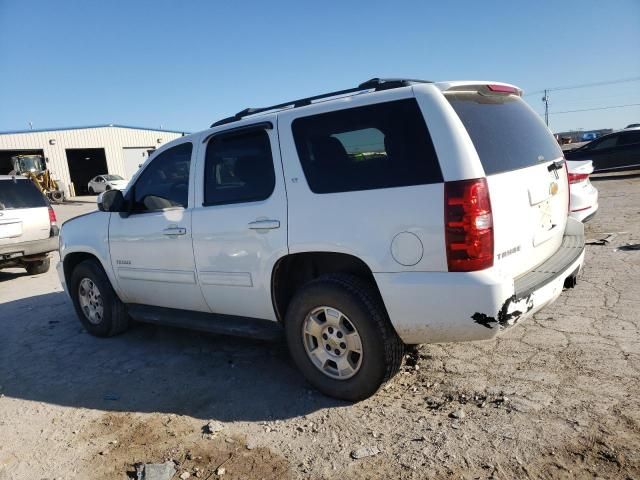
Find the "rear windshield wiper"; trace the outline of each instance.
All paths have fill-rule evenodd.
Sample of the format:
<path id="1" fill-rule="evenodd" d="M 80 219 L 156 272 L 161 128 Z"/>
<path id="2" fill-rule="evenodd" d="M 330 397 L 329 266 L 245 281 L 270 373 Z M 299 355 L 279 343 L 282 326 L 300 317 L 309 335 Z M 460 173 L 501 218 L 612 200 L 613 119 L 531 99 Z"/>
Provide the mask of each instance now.
<path id="1" fill-rule="evenodd" d="M 554 162 L 547 167 L 549 172 L 556 171 L 562 169 L 564 166 L 564 160 L 561 160 Z"/>

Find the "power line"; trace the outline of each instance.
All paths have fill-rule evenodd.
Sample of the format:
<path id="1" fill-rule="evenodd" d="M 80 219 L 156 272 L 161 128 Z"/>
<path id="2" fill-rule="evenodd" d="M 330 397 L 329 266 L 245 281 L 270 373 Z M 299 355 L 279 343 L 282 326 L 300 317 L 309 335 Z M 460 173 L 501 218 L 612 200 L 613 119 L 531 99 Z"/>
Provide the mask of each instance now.
<path id="1" fill-rule="evenodd" d="M 580 84 L 568 86 L 554 87 L 527 93 L 525 96 L 535 95 L 551 91 L 567 90 L 600 86 L 616 84 L 640 81 L 640 77 L 631 77 L 629 78 L 620 79 L 605 81 L 595 82 L 584 84 Z"/>
<path id="2" fill-rule="evenodd" d="M 612 106 L 600 107 L 584 109 L 580 109 L 563 111 L 552 112 L 548 112 L 549 115 L 560 114 L 572 113 L 577 112 L 582 112 L 600 110 L 629 107 L 636 106 L 640 106 L 640 103 L 635 103 L 633 104 L 618 105 Z"/>

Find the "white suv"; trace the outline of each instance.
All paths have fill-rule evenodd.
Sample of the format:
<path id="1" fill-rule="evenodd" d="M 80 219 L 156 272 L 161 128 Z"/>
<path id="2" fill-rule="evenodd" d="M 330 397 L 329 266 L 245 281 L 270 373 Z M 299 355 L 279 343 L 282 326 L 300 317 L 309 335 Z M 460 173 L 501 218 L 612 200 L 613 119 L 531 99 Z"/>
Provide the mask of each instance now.
<path id="1" fill-rule="evenodd" d="M 489 339 L 558 298 L 564 286 L 573 286 L 584 259 L 583 224 L 568 217 L 569 190 L 563 153 L 540 118 L 521 98 L 521 90 L 508 84 L 488 82 L 432 82 L 372 79 L 355 88 L 259 109 L 248 109 L 212 125 L 208 130 L 177 139 L 152 154 L 124 193 L 112 190 L 99 197 L 99 211 L 67 222 L 62 226 L 60 275 L 88 332 L 104 337 L 124 331 L 130 318 L 221 333 L 270 337 L 284 328 L 292 358 L 309 382 L 328 395 L 350 400 L 366 399 L 400 368 L 405 344 Z"/>
<path id="2" fill-rule="evenodd" d="M 31 180 L 21 176 L 0 175 L 0 268 L 21 267 L 26 269 L 27 273 L 32 275 L 46 273 L 50 267 L 50 258 L 49 253 L 58 249 L 58 228 L 55 214 L 47 199 Z"/>

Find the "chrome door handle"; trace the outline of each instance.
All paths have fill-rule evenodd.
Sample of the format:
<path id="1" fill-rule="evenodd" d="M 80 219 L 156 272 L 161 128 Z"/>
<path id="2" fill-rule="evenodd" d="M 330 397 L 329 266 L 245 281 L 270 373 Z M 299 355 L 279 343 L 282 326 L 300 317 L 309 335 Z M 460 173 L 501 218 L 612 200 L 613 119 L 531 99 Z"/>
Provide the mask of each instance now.
<path id="1" fill-rule="evenodd" d="M 266 219 L 262 220 L 258 220 L 248 223 L 249 228 L 254 230 L 271 229 L 276 229 L 280 227 L 280 222 L 277 220 L 273 220 Z"/>
<path id="2" fill-rule="evenodd" d="M 170 227 L 163 230 L 163 234 L 167 236 L 172 236 L 185 235 L 186 233 L 186 228 L 178 227 Z"/>

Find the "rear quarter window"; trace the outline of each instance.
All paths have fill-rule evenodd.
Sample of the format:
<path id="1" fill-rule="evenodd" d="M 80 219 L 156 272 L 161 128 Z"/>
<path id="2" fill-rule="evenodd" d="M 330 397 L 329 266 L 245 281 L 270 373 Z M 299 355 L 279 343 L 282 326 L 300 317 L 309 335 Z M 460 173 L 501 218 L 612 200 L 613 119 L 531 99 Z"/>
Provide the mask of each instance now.
<path id="1" fill-rule="evenodd" d="M 49 205 L 48 201 L 30 180 L 22 179 L 14 180 L 0 180 L 0 210 L 45 207 Z"/>
<path id="2" fill-rule="evenodd" d="M 437 183 L 442 182 L 442 175 L 434 147 L 421 112 L 414 98 L 358 107 L 298 118 L 291 125 L 298 155 L 310 189 L 315 193 L 323 194 Z"/>
<path id="3" fill-rule="evenodd" d="M 469 134 L 481 161 L 486 175 L 494 174 L 528 167 L 540 163 L 549 162 L 561 157 L 563 153 L 555 139 L 542 120 L 521 98 L 511 95 L 483 95 L 476 93 L 445 94 Z"/>

